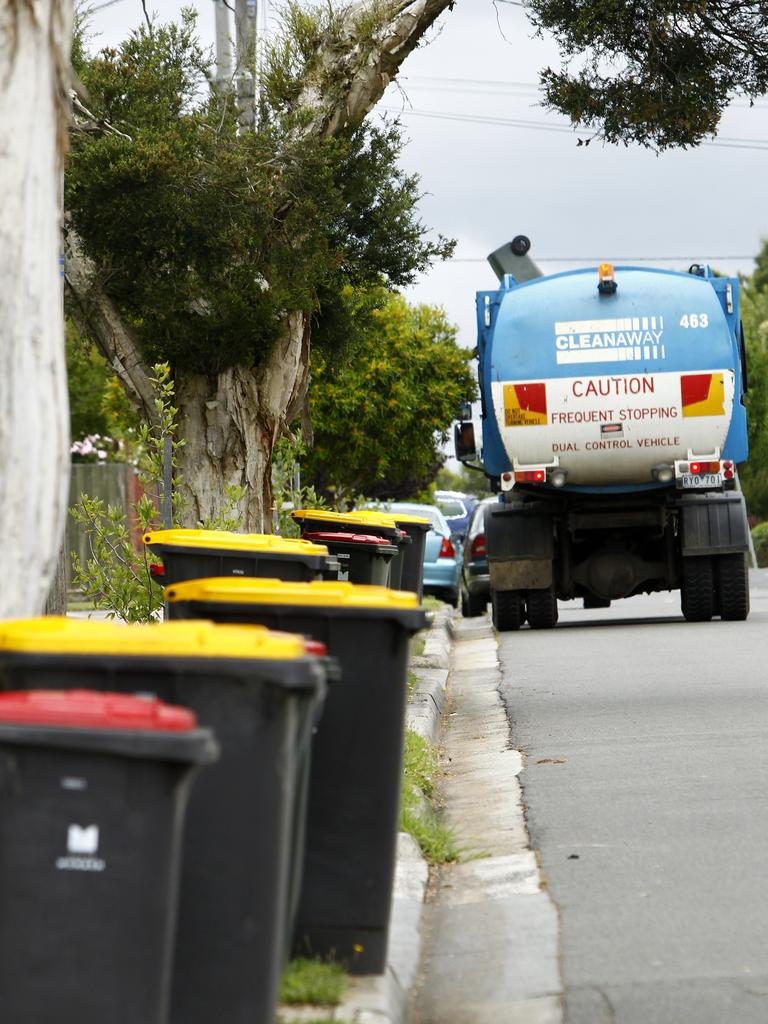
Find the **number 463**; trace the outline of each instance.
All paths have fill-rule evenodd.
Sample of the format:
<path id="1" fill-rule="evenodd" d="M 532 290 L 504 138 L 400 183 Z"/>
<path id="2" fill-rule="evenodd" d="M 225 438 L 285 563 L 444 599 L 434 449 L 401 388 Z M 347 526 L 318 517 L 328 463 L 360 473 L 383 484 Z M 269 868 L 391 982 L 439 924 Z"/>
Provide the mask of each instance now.
<path id="1" fill-rule="evenodd" d="M 708 327 L 709 323 L 708 315 L 705 313 L 692 313 L 688 314 L 684 314 L 681 319 L 679 325 L 684 328 L 704 328 Z"/>

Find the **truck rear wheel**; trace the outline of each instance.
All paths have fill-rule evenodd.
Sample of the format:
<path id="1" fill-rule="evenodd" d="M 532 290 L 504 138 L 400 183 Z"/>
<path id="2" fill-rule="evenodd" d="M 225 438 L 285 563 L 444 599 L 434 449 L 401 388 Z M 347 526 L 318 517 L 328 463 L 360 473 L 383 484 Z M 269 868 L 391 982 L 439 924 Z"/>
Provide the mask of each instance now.
<path id="1" fill-rule="evenodd" d="M 527 591 L 526 596 L 527 614 L 531 629 L 546 629 L 553 628 L 558 620 L 557 600 L 553 586 L 544 589 Z"/>
<path id="2" fill-rule="evenodd" d="M 718 597 L 721 618 L 725 621 L 742 621 L 747 618 L 750 606 L 748 571 L 744 554 L 729 554 L 715 557 L 715 581 Z"/>
<path id="3" fill-rule="evenodd" d="M 709 621 L 715 612 L 715 591 L 712 559 L 707 556 L 689 556 L 682 559 L 682 569 L 681 606 L 685 619 L 690 622 L 698 622 Z"/>
<path id="4" fill-rule="evenodd" d="M 491 594 L 492 616 L 493 625 L 500 632 L 518 630 L 523 622 L 523 604 L 522 597 L 519 591 L 499 591 L 493 590 Z"/>

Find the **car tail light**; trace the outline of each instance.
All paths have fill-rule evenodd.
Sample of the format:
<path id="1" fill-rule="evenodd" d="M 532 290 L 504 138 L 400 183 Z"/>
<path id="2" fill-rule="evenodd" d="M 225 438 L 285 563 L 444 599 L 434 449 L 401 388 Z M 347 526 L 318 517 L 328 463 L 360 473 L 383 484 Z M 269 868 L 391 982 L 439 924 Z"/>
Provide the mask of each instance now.
<path id="1" fill-rule="evenodd" d="M 546 479 L 546 473 L 544 469 L 538 470 L 521 471 L 515 472 L 515 482 L 532 483 L 544 483 Z"/>
<path id="2" fill-rule="evenodd" d="M 710 473 L 718 473 L 720 470 L 720 461 L 707 461 L 703 462 L 693 461 L 689 463 L 688 473 L 695 475 L 700 475 Z"/>
<path id="3" fill-rule="evenodd" d="M 163 564 L 155 563 L 151 563 L 149 567 L 149 572 L 152 579 L 154 580 L 163 578 L 165 574 L 165 568 Z"/>
<path id="4" fill-rule="evenodd" d="M 440 558 L 455 558 L 456 554 L 454 547 L 450 540 L 447 538 L 443 538 L 439 555 Z"/>
<path id="5" fill-rule="evenodd" d="M 486 545 L 486 539 L 484 534 L 479 534 L 474 539 L 472 543 L 470 552 L 472 557 L 485 557 L 487 552 Z"/>

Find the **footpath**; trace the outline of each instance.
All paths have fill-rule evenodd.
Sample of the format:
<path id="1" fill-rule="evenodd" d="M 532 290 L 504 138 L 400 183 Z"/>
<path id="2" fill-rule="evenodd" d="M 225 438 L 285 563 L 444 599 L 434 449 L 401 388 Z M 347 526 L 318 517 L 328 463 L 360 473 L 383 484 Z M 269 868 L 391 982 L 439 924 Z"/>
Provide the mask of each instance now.
<path id="1" fill-rule="evenodd" d="M 386 975 L 352 978 L 343 1004 L 330 1010 L 281 1008 L 280 1021 L 341 1021 L 363 1024 L 562 1024 L 557 911 L 544 886 L 534 851 L 530 847 L 518 776 L 524 765 L 521 753 L 513 747 L 507 713 L 500 694 L 501 679 L 495 634 L 487 618 L 463 620 L 446 609 L 437 613 L 421 656 L 412 660 L 416 678 L 408 714 L 408 727 L 440 747 L 442 777 L 438 794 L 446 821 L 455 832 L 462 852 L 460 862 L 429 868 L 412 837 L 401 832 L 392 914 Z"/>

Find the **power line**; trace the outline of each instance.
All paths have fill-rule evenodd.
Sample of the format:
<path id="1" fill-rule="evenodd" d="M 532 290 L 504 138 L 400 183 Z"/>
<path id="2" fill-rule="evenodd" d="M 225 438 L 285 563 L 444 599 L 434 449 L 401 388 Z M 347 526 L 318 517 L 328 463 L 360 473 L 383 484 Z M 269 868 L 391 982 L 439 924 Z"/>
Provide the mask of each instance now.
<path id="1" fill-rule="evenodd" d="M 578 138 L 577 132 L 587 133 L 588 129 L 578 129 L 568 125 L 551 124 L 547 122 L 524 119 L 512 119 L 480 115 L 462 114 L 434 111 L 423 111 L 404 107 L 399 110 L 391 108 L 381 108 L 385 112 L 398 115 L 402 114 L 430 119 L 445 120 L 476 124 L 485 124 L 493 126 L 518 128 L 569 134 Z M 698 146 L 760 151 L 768 151 L 768 139 L 747 139 L 723 137 L 710 141 L 701 142 Z"/>

